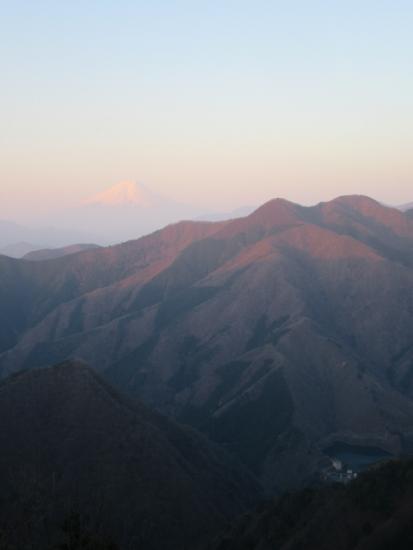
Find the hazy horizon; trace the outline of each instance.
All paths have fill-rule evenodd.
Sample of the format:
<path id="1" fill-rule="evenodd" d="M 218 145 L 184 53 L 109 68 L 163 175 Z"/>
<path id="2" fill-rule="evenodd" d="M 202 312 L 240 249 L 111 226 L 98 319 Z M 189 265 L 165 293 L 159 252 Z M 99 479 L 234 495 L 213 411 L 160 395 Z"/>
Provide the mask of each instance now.
<path id="1" fill-rule="evenodd" d="M 214 211 L 229 211 L 245 205 L 258 205 L 276 196 L 307 205 L 345 194 L 365 194 L 392 206 L 412 201 L 413 79 L 411 70 L 413 7 L 408 1 L 367 1 L 362 3 L 353 1 L 337 6 L 319 2 L 210 2 L 204 5 L 187 2 L 56 3 L 48 1 L 38 4 L 19 1 L 5 5 L 2 13 L 3 77 L 1 110 L 0 219 L 26 220 L 47 217 L 49 211 L 69 207 L 125 179 L 144 182 L 152 191 L 173 200 Z"/>
<path id="2" fill-rule="evenodd" d="M 364 195 L 376 200 L 386 206 L 397 207 L 413 204 L 412 200 L 395 203 L 383 202 L 372 194 L 364 193 L 358 191 L 338 193 L 330 196 L 304 201 L 289 199 L 288 194 L 284 195 L 274 193 L 259 201 L 241 202 L 236 200 L 231 204 L 207 203 L 200 201 L 179 200 L 179 195 L 165 195 L 143 182 L 136 180 L 124 180 L 113 183 L 113 185 L 102 187 L 94 193 L 88 195 L 82 194 L 70 200 L 59 200 L 54 204 L 48 200 L 33 211 L 33 201 L 22 195 L 22 202 L 18 204 L 13 216 L 10 215 L 10 209 L 4 205 L 0 205 L 0 220 L 34 227 L 57 227 L 76 230 L 79 226 L 79 221 L 75 218 L 83 211 L 90 210 L 94 197 L 103 196 L 110 193 L 117 188 L 125 184 L 134 184 L 165 203 L 164 209 L 170 205 L 183 208 L 183 215 L 178 219 L 209 219 L 214 220 L 214 216 L 225 216 L 235 215 L 239 216 L 246 215 L 271 200 L 279 198 L 305 206 L 314 206 L 323 202 L 328 202 L 341 196 L 358 195 Z M 105 208 L 122 224 L 128 223 L 121 217 L 129 210 L 141 209 L 150 212 L 156 211 L 160 207 L 156 205 L 146 206 L 130 203 L 126 199 L 123 204 L 102 204 L 99 208 Z M 161 222 L 155 226 L 161 228 L 169 222 Z M 102 235 L 98 232 L 94 232 L 96 238 Z M 413 194 L 407 195 L 412 198 Z"/>

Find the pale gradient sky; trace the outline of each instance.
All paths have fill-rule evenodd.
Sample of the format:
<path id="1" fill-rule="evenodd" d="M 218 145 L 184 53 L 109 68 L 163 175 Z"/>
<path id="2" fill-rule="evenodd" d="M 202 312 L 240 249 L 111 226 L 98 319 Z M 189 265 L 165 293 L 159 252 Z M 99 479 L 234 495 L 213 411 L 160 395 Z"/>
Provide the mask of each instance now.
<path id="1" fill-rule="evenodd" d="M 0 0 L 1 101 L 0 106 L 0 218 L 20 218 L 30 209 L 40 212 L 59 203 L 69 204 L 127 178 L 142 181 L 153 190 L 176 199 L 224 209 L 259 203 L 277 195 L 308 205 L 340 194 L 363 193 L 393 204 L 413 201 L 413 1 L 403 0 L 176 1 L 75 0 L 69 1 Z"/>

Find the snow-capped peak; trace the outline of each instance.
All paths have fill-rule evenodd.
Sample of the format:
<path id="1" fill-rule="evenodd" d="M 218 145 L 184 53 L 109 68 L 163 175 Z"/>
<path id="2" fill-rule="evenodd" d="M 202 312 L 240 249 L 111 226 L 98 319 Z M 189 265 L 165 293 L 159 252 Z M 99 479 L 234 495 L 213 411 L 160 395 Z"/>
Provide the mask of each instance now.
<path id="1" fill-rule="evenodd" d="M 96 204 L 112 206 L 127 205 L 134 205 L 147 208 L 156 205 L 159 199 L 142 184 L 131 181 L 123 181 L 102 192 L 96 194 L 84 201 L 84 204 L 91 205 Z"/>

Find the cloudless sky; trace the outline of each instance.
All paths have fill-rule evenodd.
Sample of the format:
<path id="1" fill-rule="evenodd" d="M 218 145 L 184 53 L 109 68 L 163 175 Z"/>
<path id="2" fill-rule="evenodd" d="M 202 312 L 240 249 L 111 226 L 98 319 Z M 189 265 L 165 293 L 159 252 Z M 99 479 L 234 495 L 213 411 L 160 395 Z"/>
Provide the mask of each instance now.
<path id="1" fill-rule="evenodd" d="M 364 193 L 393 204 L 413 201 L 413 3 L 409 0 L 273 0 L 149 1 L 102 0 L 42 1 L 0 0 L 0 217 L 16 218 L 29 210 L 41 212 L 60 203 L 69 204 L 127 178 L 138 180 L 160 193 L 179 200 L 225 209 L 261 202 L 277 195 L 306 204 L 329 199 L 339 194 Z"/>

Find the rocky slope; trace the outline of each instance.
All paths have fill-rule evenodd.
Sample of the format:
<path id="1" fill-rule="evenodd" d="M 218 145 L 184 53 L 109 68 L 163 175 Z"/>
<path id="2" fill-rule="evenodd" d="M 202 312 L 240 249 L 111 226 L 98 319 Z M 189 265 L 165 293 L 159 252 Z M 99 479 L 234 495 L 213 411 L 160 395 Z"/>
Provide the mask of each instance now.
<path id="1" fill-rule="evenodd" d="M 255 482 L 224 453 L 192 430 L 179 426 L 140 404 L 130 402 L 118 394 L 90 369 L 80 363 L 69 362 L 57 366 L 18 374 L 0 384 L 0 482 L 2 489 L 0 497 L 0 547 L 27 549 L 59 548 L 60 526 L 74 514 L 94 533 L 106 540 L 112 540 L 123 550 L 139 548 L 152 549 L 190 549 L 204 536 L 214 532 L 256 501 L 258 492 Z"/>
<path id="2" fill-rule="evenodd" d="M 335 441 L 377 446 L 396 454 L 407 446 L 413 432 L 413 219 L 396 209 L 388 208 L 366 197 L 352 196 L 306 208 L 277 198 L 246 217 L 224 223 L 181 223 L 134 242 L 43 263 L 13 262 L 0 258 L 0 292 L 4 292 L 8 310 L 0 314 L 13 320 L 2 336 L 0 366 L 3 375 L 20 368 L 32 368 L 78 355 L 103 372 L 114 383 L 165 412 L 200 429 L 240 457 L 272 491 L 305 482 L 317 468 L 324 448 Z"/>

